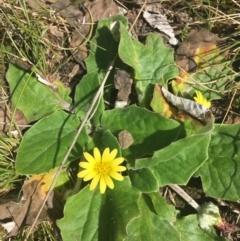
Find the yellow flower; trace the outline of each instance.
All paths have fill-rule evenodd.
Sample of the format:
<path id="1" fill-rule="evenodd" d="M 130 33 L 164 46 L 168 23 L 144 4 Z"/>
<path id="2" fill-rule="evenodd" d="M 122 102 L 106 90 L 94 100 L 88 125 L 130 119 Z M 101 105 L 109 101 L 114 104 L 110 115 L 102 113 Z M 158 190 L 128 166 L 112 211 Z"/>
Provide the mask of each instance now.
<path id="1" fill-rule="evenodd" d="M 105 193 L 107 185 L 110 189 L 114 189 L 114 184 L 111 178 L 113 178 L 119 181 L 121 181 L 124 179 L 122 175 L 118 173 L 126 170 L 126 167 L 122 166 L 118 166 L 125 160 L 121 157 L 115 158 L 117 154 L 117 148 L 110 152 L 110 148 L 106 148 L 101 157 L 101 154 L 98 148 L 94 148 L 93 152 L 93 156 L 86 152 L 83 153 L 84 156 L 87 161 L 88 162 L 81 162 L 79 163 L 80 167 L 84 168 L 85 170 L 79 172 L 78 175 L 79 178 L 83 178 L 84 182 L 92 179 L 90 186 L 90 191 L 94 190 L 99 182 L 100 180 L 100 192 L 101 194 Z"/>
<path id="2" fill-rule="evenodd" d="M 204 98 L 201 92 L 199 91 L 195 91 L 197 96 L 195 97 L 194 98 L 195 101 L 200 104 L 208 108 L 212 107 L 211 106 L 211 102 Z"/>

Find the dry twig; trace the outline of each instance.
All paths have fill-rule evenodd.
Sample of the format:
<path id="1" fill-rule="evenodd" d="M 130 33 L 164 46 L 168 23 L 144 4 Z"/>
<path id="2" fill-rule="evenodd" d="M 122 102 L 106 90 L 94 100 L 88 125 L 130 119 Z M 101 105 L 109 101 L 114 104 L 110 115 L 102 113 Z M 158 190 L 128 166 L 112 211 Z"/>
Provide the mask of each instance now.
<path id="1" fill-rule="evenodd" d="M 29 229 L 24 240 L 25 241 L 27 241 L 30 235 L 33 230 L 40 215 L 48 198 L 56 183 L 58 177 L 68 157 L 78 138 L 86 122 L 88 121 L 94 107 L 98 100 L 101 96 L 103 92 L 104 86 L 109 75 L 112 69 L 114 64 L 117 57 L 117 54 L 114 59 L 110 62 L 109 66 L 108 66 L 106 74 L 91 104 L 90 105 L 85 117 L 80 126 L 69 148 L 62 161 L 60 166 L 59 166 L 51 184 L 48 192 L 44 200 L 38 213 L 35 218 L 34 222 L 33 223 Z"/>

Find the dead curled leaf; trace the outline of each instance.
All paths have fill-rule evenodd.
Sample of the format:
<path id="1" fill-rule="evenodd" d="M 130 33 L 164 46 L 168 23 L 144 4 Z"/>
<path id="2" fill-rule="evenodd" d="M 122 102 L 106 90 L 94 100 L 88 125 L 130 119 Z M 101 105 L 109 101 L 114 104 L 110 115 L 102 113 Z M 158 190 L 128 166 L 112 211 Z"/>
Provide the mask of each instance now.
<path id="1" fill-rule="evenodd" d="M 166 34 L 169 38 L 169 43 L 172 45 L 176 45 L 178 44 L 178 40 L 176 39 L 174 34 L 173 29 L 169 24 L 165 15 L 158 13 L 152 13 L 147 11 L 143 11 L 143 16 L 146 20 L 153 28 L 157 28 L 160 31 Z"/>
<path id="2" fill-rule="evenodd" d="M 187 126 L 189 132 L 187 133 L 193 133 L 197 132 L 203 127 L 203 123 L 198 120 L 190 115 L 186 111 L 180 110 L 167 100 L 163 94 L 161 87 L 159 84 L 155 84 L 153 96 L 151 103 L 151 107 L 153 111 L 160 114 L 178 121 L 183 125 Z"/>
<path id="3" fill-rule="evenodd" d="M 192 30 L 187 36 L 184 41 L 180 44 L 176 54 L 176 62 L 179 67 L 180 67 L 180 71 L 185 71 L 189 72 L 194 70 L 198 63 L 197 64 L 193 57 L 196 57 L 198 48 L 199 49 L 206 49 L 214 45 L 216 46 L 217 44 L 220 40 L 217 35 L 211 32 L 206 29 L 202 29 L 198 30 Z"/>
<path id="4" fill-rule="evenodd" d="M 14 113 L 14 109 L 12 108 L 9 109 L 6 104 L 0 104 L 0 134 L 3 135 L 10 131 L 9 129 L 12 117 L 12 113 Z M 20 110 L 16 110 L 14 118 L 14 124 L 12 127 L 11 131 L 15 130 L 16 128 L 15 124 L 17 125 L 20 130 L 22 130 L 26 127 L 28 123 L 27 123 L 26 119 L 23 114 Z"/>
<path id="5" fill-rule="evenodd" d="M 207 89 L 212 90 L 208 94 L 210 99 L 208 100 L 220 98 L 216 95 L 214 95 L 214 89 L 218 91 L 225 86 L 226 80 L 225 76 L 229 75 L 231 71 L 229 70 L 228 65 L 229 51 L 222 47 L 227 44 L 222 40 L 215 34 L 205 29 L 198 30 L 193 30 L 189 33 L 185 39 L 180 45 L 177 51 L 175 56 L 176 62 L 179 67 L 179 74 L 171 83 L 173 91 L 176 95 L 187 96 L 191 92 L 193 88 L 205 93 Z"/>
<path id="6" fill-rule="evenodd" d="M 205 122 L 209 122 L 212 118 L 211 111 L 206 107 L 194 101 L 184 98 L 176 96 L 171 93 L 163 87 L 161 89 L 165 98 L 175 106 L 179 109 L 177 110 L 183 111 L 188 113 L 192 116 L 200 120 Z"/>
<path id="7" fill-rule="evenodd" d="M 21 228 L 32 224 L 41 206 L 44 199 L 49 188 L 49 178 L 48 174 L 44 175 L 36 175 L 25 181 L 23 185 L 22 190 L 23 195 L 19 203 L 14 202 L 10 201 L 4 204 L 0 205 L 0 210 L 2 210 L 0 213 L 0 223 L 3 227 L 8 223 L 13 222 L 13 229 L 10 231 L 9 236 L 16 236 Z M 54 219 L 61 218 L 63 208 L 61 202 L 56 197 L 52 191 L 38 219 L 37 224 L 41 223 L 43 221 L 51 221 Z"/>

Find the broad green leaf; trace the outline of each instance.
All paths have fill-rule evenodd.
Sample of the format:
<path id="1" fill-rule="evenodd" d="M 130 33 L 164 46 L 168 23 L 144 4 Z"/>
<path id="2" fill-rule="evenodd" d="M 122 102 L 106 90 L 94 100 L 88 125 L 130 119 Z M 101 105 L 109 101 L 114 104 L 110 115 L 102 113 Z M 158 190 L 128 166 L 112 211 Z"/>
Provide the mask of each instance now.
<path id="1" fill-rule="evenodd" d="M 205 163 L 200 167 L 199 171 L 202 181 L 204 192 L 208 195 L 217 198 L 225 199 L 235 201 L 240 201 L 240 160 L 240 127 L 239 123 L 234 125 L 215 125 L 215 128 L 212 134 L 208 152 L 209 157 Z"/>
<path id="2" fill-rule="evenodd" d="M 178 219 L 174 224 L 174 226 L 177 230 L 178 231 L 182 241 L 226 241 L 227 239 L 220 237 L 219 238 L 215 232 L 208 233 L 204 231 L 199 228 L 197 219 L 197 215 L 189 215 L 189 216 Z"/>
<path id="3" fill-rule="evenodd" d="M 159 188 L 159 186 L 158 181 L 156 176 L 150 168 L 143 168 L 139 169 L 130 169 L 128 170 L 129 176 L 131 180 L 133 186 L 138 189 L 142 192 L 148 193 L 149 192 L 156 192 Z"/>
<path id="4" fill-rule="evenodd" d="M 152 155 L 154 151 L 158 150 L 167 146 L 177 138 L 180 130 L 179 124 L 175 120 L 170 120 L 158 114 L 142 108 L 133 105 L 127 108 L 117 109 L 104 112 L 102 118 L 102 128 L 108 129 L 112 132 L 114 136 L 117 136 L 119 132 L 123 130 L 127 130 L 132 136 L 134 140 L 133 144 L 126 149 L 122 151 L 122 155 L 129 161 L 132 161 L 136 159 L 144 156 L 148 154 Z"/>
<path id="5" fill-rule="evenodd" d="M 169 221 L 164 218 L 164 217 L 153 212 L 153 205 L 151 200 L 149 196 L 143 194 L 139 202 L 139 205 L 141 213 L 139 217 L 137 217 L 131 221 L 127 227 L 128 238 L 124 239 L 124 241 L 154 241 L 158 240 L 165 241 L 178 241 L 182 240 L 179 234 Z"/>
<path id="6" fill-rule="evenodd" d="M 118 51 L 118 45 L 119 43 L 115 41 L 110 30 L 110 25 L 116 21 L 119 21 L 125 25 L 126 27 L 127 25 L 127 19 L 122 15 L 116 15 L 106 19 L 100 20 L 97 27 L 95 36 L 91 39 L 90 44 L 90 49 L 88 58 L 85 60 L 88 74 L 89 73 L 98 71 L 101 77 L 100 78 L 106 73 L 107 68 L 109 64 L 114 58 Z M 116 62 L 115 65 L 117 64 Z"/>
<path id="7" fill-rule="evenodd" d="M 68 198 L 64 209 L 64 218 L 58 221 L 57 224 L 59 227 L 64 241 L 70 241 L 74 240 L 81 241 L 122 241 L 127 236 L 126 227 L 130 220 L 139 215 L 139 209 L 137 204 L 140 197 L 140 193 L 130 185 L 130 179 L 126 178 L 121 182 L 114 182 L 115 186 L 113 190 L 107 188 L 106 194 L 101 195 L 98 189 L 94 190 L 93 192 L 89 191 L 89 186 L 86 187 L 76 195 Z"/>
<path id="8" fill-rule="evenodd" d="M 54 84 L 57 86 L 59 95 L 60 96 L 68 103 L 71 103 L 72 101 L 72 99 L 70 97 L 71 90 L 70 87 L 66 87 L 63 82 L 59 81 L 54 81 Z"/>
<path id="9" fill-rule="evenodd" d="M 46 172 L 60 164 L 70 145 L 75 135 L 80 124 L 79 120 L 74 115 L 70 115 L 64 112 L 60 111 L 48 117 L 44 118 L 39 121 L 26 132 L 23 138 L 17 153 L 16 162 L 16 170 L 18 174 L 36 174 Z M 81 156 L 83 148 L 88 139 L 85 128 L 81 132 L 76 144 L 68 158 L 69 161 L 75 160 Z"/>
<path id="10" fill-rule="evenodd" d="M 203 124 L 199 121 L 193 118 L 187 114 L 186 113 L 182 113 L 177 116 L 176 116 L 175 120 L 179 121 L 181 123 L 182 127 L 180 137 L 182 138 L 186 138 L 184 137 L 189 136 L 199 132 L 203 127 Z"/>
<path id="11" fill-rule="evenodd" d="M 63 219 L 57 221 L 57 224 L 61 231 L 61 235 L 64 241 L 70 241 L 74 240 L 79 241 L 83 240 L 86 241 L 91 241 L 98 240 L 99 234 L 98 230 L 100 211 L 101 209 L 102 197 L 99 191 L 97 190 L 90 192 L 88 186 L 87 186 L 77 194 L 73 196 L 68 198 L 64 208 L 64 215 Z"/>
<path id="12" fill-rule="evenodd" d="M 68 103 L 61 97 L 49 87 L 39 82 L 34 76 L 27 72 L 23 70 L 18 68 L 14 65 L 10 64 L 6 76 L 8 82 L 10 87 L 11 96 L 11 100 L 14 107 L 21 110 L 26 118 L 28 122 L 33 122 L 31 121 L 37 120 L 43 117 L 51 114 L 57 110 L 64 109 L 69 107 L 69 103 Z"/>
<path id="13" fill-rule="evenodd" d="M 144 45 L 132 37 L 130 35 L 125 26 L 124 27 L 121 23 L 120 28 L 120 33 L 121 35 L 119 47 L 119 55 L 123 62 L 134 68 L 135 74 L 134 76 L 137 81 L 136 86 L 138 93 L 140 102 L 142 101 L 148 86 L 151 83 L 158 83 L 162 85 L 166 86 L 169 79 L 176 77 L 178 73 L 178 69 L 175 64 L 173 56 L 173 50 L 165 46 L 162 39 L 159 35 L 155 34 L 148 34 L 146 41 L 146 45 Z"/>
<path id="14" fill-rule="evenodd" d="M 151 158 L 146 158 L 137 160 L 134 168 L 129 171 L 129 175 L 132 182 L 133 186 L 140 190 L 144 192 L 148 192 L 157 191 L 156 186 L 163 186 L 172 183 L 176 184 L 185 185 L 198 168 L 204 163 L 208 157 L 208 147 L 210 140 L 210 133 L 205 133 L 207 134 L 196 135 L 184 138 L 172 144 L 165 148 L 154 153 L 154 156 Z M 145 186 L 145 183 L 149 183 L 148 180 L 153 180 L 153 175 L 158 183 L 151 183 Z M 136 176 L 139 177 L 140 172 L 143 180 L 136 182 Z"/>
<path id="15" fill-rule="evenodd" d="M 172 222 L 172 223 L 176 221 L 176 211 L 174 206 L 172 205 L 167 204 L 166 199 L 162 197 L 159 193 L 160 192 L 154 192 L 146 194 L 151 198 L 151 199 L 153 206 L 157 214 L 163 219 L 167 220 L 168 222 Z"/>
<path id="16" fill-rule="evenodd" d="M 91 73 L 86 75 L 85 75 L 77 86 L 76 88 L 74 101 L 75 99 L 75 110 L 77 115 L 83 118 L 88 110 L 90 105 L 100 86 L 100 82 L 98 78 L 98 74 L 94 72 Z M 99 119 L 104 109 L 104 106 L 102 98 L 100 98 L 96 105 L 94 107 L 92 113 L 93 111 L 93 116 L 92 118 L 93 122 L 99 123 Z"/>
<path id="17" fill-rule="evenodd" d="M 120 29 L 121 37 L 119 47 L 119 54 L 121 59 L 130 66 L 134 67 L 135 73 L 135 79 L 138 81 L 147 81 L 155 83 L 156 81 L 162 85 L 166 85 L 167 81 L 168 80 L 174 77 L 178 74 L 178 71 L 173 58 L 173 49 L 169 48 L 164 45 L 163 40 L 159 35 L 151 33 L 147 37 L 146 41 L 146 45 L 144 45 L 132 37 L 130 35 L 125 26 L 121 25 Z"/>

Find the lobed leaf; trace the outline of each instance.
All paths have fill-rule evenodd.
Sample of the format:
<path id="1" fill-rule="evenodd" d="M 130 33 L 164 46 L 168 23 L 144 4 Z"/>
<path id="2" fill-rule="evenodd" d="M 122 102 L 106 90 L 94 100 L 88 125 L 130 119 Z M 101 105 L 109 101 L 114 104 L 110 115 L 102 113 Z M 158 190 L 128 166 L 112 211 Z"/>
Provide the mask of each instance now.
<path id="1" fill-rule="evenodd" d="M 94 72 L 98 71 L 100 78 L 102 78 L 106 72 L 107 68 L 109 64 L 114 58 L 118 51 L 118 42 L 114 40 L 114 39 L 110 30 L 110 25 L 116 21 L 120 21 L 124 26 L 127 26 L 127 19 L 122 15 L 116 15 L 107 19 L 103 19 L 99 21 L 96 31 L 95 35 L 91 41 L 90 44 L 90 50 L 89 55 L 85 61 L 88 73 Z M 120 63 L 116 62 L 115 64 L 116 66 Z"/>
<path id="2" fill-rule="evenodd" d="M 144 45 L 135 39 L 131 37 L 125 26 L 124 27 L 121 23 L 120 28 L 120 35 L 121 35 L 119 47 L 119 55 L 123 62 L 134 68 L 135 74 L 136 84 L 139 100 L 142 101 L 145 97 L 145 92 L 147 88 L 150 83 L 158 83 L 164 86 L 166 86 L 169 79 L 176 77 L 178 73 L 178 69 L 174 63 L 173 54 L 173 50 L 165 46 L 162 39 L 159 35 L 155 34 L 148 34 L 146 41 L 146 45 Z"/>
<path id="3" fill-rule="evenodd" d="M 173 183 L 181 185 L 185 185 L 198 168 L 205 162 L 208 157 L 208 147 L 210 140 L 210 132 L 199 135 L 196 135 L 184 138 L 172 144 L 165 148 L 154 153 L 153 158 L 146 158 L 137 160 L 134 168 L 129 171 L 129 175 L 132 182 L 133 186 L 140 190 L 144 192 L 148 192 L 157 191 L 158 186 L 162 186 Z M 151 180 L 155 180 L 158 182 L 148 182 L 149 178 Z M 137 176 L 138 178 L 141 172 L 141 180 L 136 179 Z M 146 182 L 150 185 L 145 185 Z"/>

